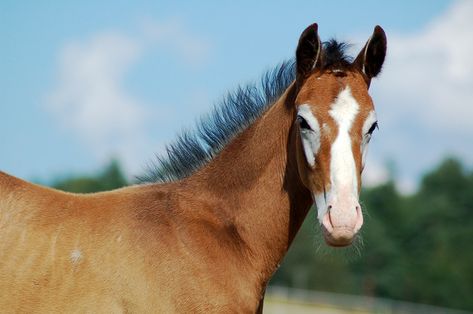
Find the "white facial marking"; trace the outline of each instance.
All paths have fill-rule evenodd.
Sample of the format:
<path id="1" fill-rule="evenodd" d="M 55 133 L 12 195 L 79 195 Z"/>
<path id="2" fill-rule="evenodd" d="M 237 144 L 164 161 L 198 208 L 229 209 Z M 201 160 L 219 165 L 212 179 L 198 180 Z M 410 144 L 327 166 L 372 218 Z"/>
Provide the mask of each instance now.
<path id="1" fill-rule="evenodd" d="M 309 126 L 310 126 L 311 130 L 303 129 L 300 130 L 302 143 L 307 162 L 311 167 L 315 167 L 315 156 L 318 152 L 320 148 L 320 129 L 319 124 L 317 120 L 310 109 L 309 105 L 305 104 L 299 106 L 298 112 L 298 116 L 303 117 Z"/>
<path id="2" fill-rule="evenodd" d="M 77 264 L 82 258 L 82 254 L 80 250 L 78 249 L 74 249 L 71 253 L 70 257 L 71 261 L 73 264 Z"/>
<path id="3" fill-rule="evenodd" d="M 321 223 L 324 216 L 327 211 L 327 207 L 328 207 L 326 200 L 326 195 L 323 193 L 315 194 L 315 193 L 311 196 L 313 196 L 313 201 L 314 199 L 317 209 L 317 217 L 320 223 Z"/>
<path id="4" fill-rule="evenodd" d="M 366 155 L 368 150 L 368 144 L 371 138 L 371 134 L 367 134 L 369 130 L 377 120 L 376 114 L 374 110 L 369 113 L 369 114 L 363 125 L 362 130 L 362 135 L 363 137 L 361 146 L 362 158 L 362 162 L 363 168 L 366 159 Z"/>
<path id="5" fill-rule="evenodd" d="M 331 190 L 327 191 L 327 195 L 314 195 L 318 210 L 318 218 L 321 223 L 327 209 L 327 199 L 329 202 L 332 196 L 336 196 L 349 194 L 349 196 L 357 199 L 358 195 L 358 185 L 355 162 L 352 150 L 351 138 L 349 133 L 356 116 L 359 112 L 359 105 L 352 95 L 349 87 L 346 87 L 337 97 L 331 107 L 329 114 L 338 125 L 338 132 L 337 137 L 331 147 L 330 175 L 331 185 Z"/>
<path id="6" fill-rule="evenodd" d="M 366 135 L 371 127 L 377 120 L 376 114 L 374 110 L 372 110 L 368 115 L 368 116 L 365 121 L 362 128 L 363 135 Z"/>

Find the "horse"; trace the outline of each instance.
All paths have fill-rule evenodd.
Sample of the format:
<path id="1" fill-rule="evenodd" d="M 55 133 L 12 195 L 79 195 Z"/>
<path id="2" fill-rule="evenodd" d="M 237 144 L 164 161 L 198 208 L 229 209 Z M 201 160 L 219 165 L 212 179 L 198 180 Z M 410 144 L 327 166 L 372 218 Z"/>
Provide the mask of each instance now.
<path id="1" fill-rule="evenodd" d="M 185 132 L 171 144 L 140 183 L 111 191 L 88 194 L 73 194 L 30 183 L 0 171 L 0 311 L 24 313 L 80 312 L 119 313 L 261 313 L 267 283 L 283 258 L 311 207 L 315 202 L 318 221 L 327 244 L 334 247 L 348 246 L 356 238 L 363 223 L 363 215 L 359 200 L 362 173 L 368 144 L 377 124 L 373 101 L 368 92 L 371 80 L 380 73 L 385 58 L 387 42 L 383 29 L 378 25 L 355 59 L 344 53 L 346 44 L 332 40 L 322 43 L 318 34 L 318 26 L 315 22 L 304 30 L 299 39 L 294 58 L 281 64 L 263 77 L 261 86 L 251 85 L 232 94 L 192 131 Z"/>

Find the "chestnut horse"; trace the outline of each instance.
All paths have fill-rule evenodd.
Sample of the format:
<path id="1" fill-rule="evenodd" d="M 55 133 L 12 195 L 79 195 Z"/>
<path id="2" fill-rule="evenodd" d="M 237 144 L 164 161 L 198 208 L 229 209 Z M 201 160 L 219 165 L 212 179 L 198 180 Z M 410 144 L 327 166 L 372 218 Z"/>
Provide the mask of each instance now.
<path id="1" fill-rule="evenodd" d="M 362 227 L 363 217 L 358 199 L 365 152 L 377 123 L 372 100 L 368 93 L 371 80 L 380 72 L 386 54 L 386 36 L 379 25 L 354 61 L 343 53 L 344 45 L 333 40 L 321 44 L 317 24 L 312 24 L 302 33 L 297 46 L 295 62 L 286 62 L 265 76 L 260 90 L 251 86 L 232 95 L 192 132 L 187 132 L 167 149 L 167 155 L 159 160 L 154 172 L 148 175 L 149 182 L 112 191 L 85 195 L 67 193 L 29 183 L 0 172 L 0 311 L 32 313 L 74 312 L 115 313 L 131 312 L 140 313 L 252 313 L 261 311 L 266 284 L 284 256 L 313 203 L 317 206 L 319 220 L 326 242 L 332 246 L 348 246 Z"/>

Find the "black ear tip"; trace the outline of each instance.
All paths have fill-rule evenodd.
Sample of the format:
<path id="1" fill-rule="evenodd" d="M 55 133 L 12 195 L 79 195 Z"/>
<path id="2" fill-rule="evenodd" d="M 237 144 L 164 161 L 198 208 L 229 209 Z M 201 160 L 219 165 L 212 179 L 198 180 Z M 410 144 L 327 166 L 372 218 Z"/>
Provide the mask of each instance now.
<path id="1" fill-rule="evenodd" d="M 312 23 L 314 24 L 311 24 L 307 27 L 306 28 L 302 33 L 303 35 L 308 34 L 318 34 L 318 24 L 316 23 Z"/>
<path id="2" fill-rule="evenodd" d="M 386 36 L 385 32 L 381 26 L 377 25 L 376 25 L 373 32 L 373 35 L 379 37 L 386 37 Z"/>

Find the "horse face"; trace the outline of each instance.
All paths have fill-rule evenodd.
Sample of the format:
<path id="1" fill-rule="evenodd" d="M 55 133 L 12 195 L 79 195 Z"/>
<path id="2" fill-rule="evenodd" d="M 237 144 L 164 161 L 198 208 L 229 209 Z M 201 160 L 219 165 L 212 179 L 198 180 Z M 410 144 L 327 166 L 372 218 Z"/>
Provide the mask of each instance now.
<path id="1" fill-rule="evenodd" d="M 311 191 L 318 210 L 317 217 L 322 227 L 327 244 L 334 246 L 350 245 L 363 223 L 363 217 L 359 199 L 362 172 L 368 144 L 377 125 L 377 121 L 372 100 L 368 93 L 368 89 L 371 79 L 380 72 L 386 49 L 386 38 L 381 28 L 377 26 L 373 34 L 354 62 L 349 62 L 343 55 L 343 47 L 334 47 L 335 42 L 329 42 L 322 48 L 318 38 L 316 25 L 312 25 L 302 33 L 296 54 L 297 60 L 297 71 L 296 87 L 298 91 L 295 99 L 296 113 L 295 122 L 298 135 L 296 139 L 296 149 L 299 174 L 304 185 Z M 328 59 L 335 49 L 337 58 Z"/>

